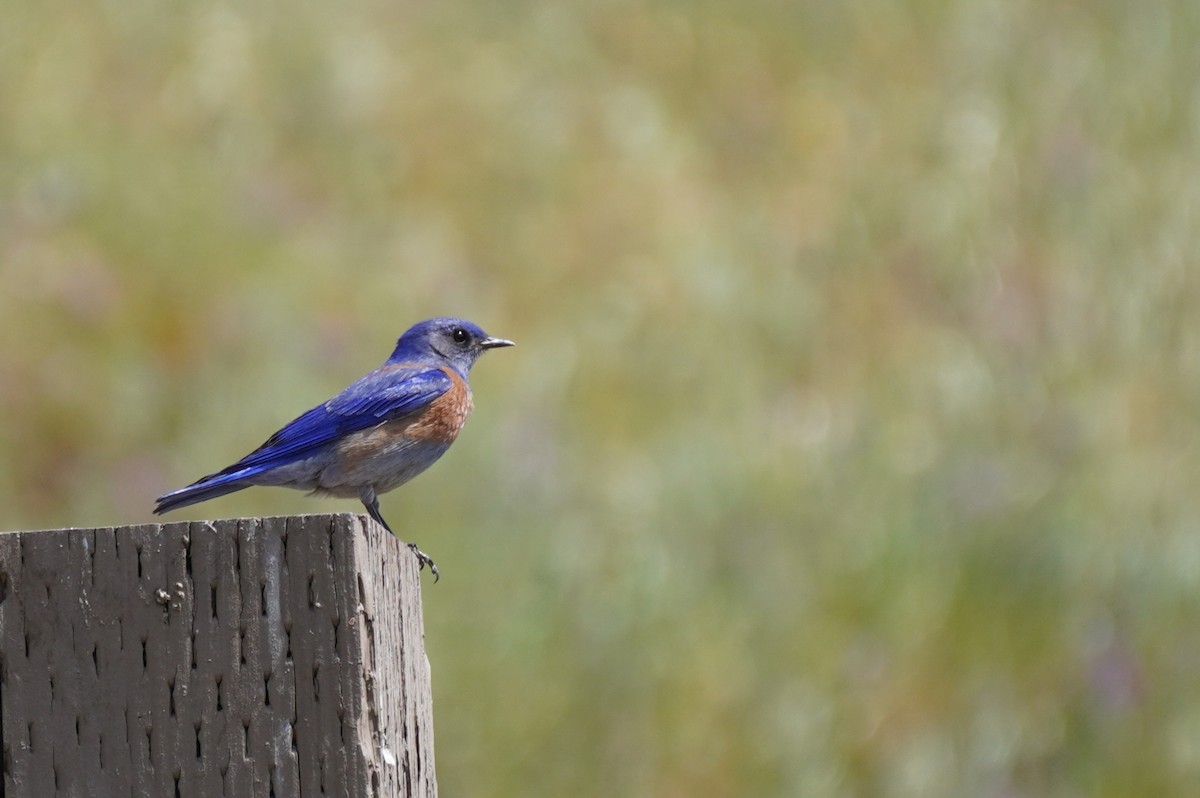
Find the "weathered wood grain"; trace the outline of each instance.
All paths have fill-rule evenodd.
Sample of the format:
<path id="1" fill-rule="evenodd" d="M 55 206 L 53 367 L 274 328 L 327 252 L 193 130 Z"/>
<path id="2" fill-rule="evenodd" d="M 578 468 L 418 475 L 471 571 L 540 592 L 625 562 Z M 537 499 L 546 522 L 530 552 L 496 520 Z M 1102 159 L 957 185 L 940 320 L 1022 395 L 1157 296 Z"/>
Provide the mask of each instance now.
<path id="1" fill-rule="evenodd" d="M 0 797 L 51 796 L 177 796 L 184 798 L 283 796 L 436 796 L 429 666 L 424 651 L 419 571 L 410 549 L 365 517 L 345 514 L 4 533 L 0 540 Z"/>

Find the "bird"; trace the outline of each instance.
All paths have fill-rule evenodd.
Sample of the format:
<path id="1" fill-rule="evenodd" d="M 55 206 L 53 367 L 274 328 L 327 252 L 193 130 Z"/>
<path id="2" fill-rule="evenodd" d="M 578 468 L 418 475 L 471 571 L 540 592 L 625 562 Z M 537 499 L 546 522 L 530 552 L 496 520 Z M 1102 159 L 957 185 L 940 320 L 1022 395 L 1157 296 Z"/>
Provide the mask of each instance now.
<path id="1" fill-rule="evenodd" d="M 187 486 L 161 495 L 155 501 L 154 513 L 158 515 L 254 486 L 280 486 L 304 490 L 312 495 L 359 499 L 372 519 L 394 534 L 379 510 L 379 495 L 405 484 L 436 462 L 456 439 L 474 406 L 467 375 L 479 357 L 490 349 L 513 346 L 513 341 L 490 336 L 475 324 L 463 319 L 440 317 L 419 322 L 402 334 L 388 360 L 350 385 L 339 394 L 297 417 L 240 460 Z M 422 569 L 428 564 L 436 582 L 441 575 L 432 559 L 414 543 L 408 543 Z"/>

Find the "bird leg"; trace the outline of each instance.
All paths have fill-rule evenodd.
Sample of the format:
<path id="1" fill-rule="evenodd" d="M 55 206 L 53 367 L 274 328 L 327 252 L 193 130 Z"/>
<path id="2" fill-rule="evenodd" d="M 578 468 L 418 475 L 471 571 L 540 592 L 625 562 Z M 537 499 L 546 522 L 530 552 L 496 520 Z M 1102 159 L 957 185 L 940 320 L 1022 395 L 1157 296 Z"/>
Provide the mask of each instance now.
<path id="1" fill-rule="evenodd" d="M 368 487 L 363 489 L 361 500 L 371 518 L 384 527 L 387 531 L 395 536 L 394 532 L 383 517 L 379 508 L 378 497 L 373 489 Z M 407 543 L 408 546 L 416 557 L 419 564 L 419 570 L 428 565 L 435 579 L 435 584 L 440 578 L 440 573 L 433 560 L 414 543 Z"/>
<path id="2" fill-rule="evenodd" d="M 361 499 L 363 504 L 371 518 L 381 525 L 390 533 L 395 535 L 394 531 L 383 517 L 379 507 L 378 498 L 373 489 L 366 488 L 362 490 Z"/>
<path id="3" fill-rule="evenodd" d="M 417 559 L 419 564 L 419 570 L 428 565 L 435 579 L 435 583 L 439 580 L 440 576 L 439 570 L 433 560 L 414 543 L 407 544 Z"/>

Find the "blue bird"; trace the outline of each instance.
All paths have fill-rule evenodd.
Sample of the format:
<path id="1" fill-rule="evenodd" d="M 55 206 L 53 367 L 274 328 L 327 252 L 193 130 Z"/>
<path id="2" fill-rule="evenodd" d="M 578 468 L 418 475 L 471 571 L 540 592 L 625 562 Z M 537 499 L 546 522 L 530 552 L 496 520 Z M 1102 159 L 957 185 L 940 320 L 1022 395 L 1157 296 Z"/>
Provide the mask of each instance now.
<path id="1" fill-rule="evenodd" d="M 157 497 L 154 512 L 160 514 L 253 486 L 282 486 L 309 491 L 312 495 L 359 498 L 372 518 L 391 532 L 379 509 L 378 496 L 409 481 L 438 460 L 455 440 L 474 406 L 467 377 L 472 366 L 485 350 L 514 345 L 512 341 L 490 336 L 472 322 L 451 318 L 436 318 L 417 323 L 401 336 L 388 360 L 328 401 L 303 414 L 272 435 L 261 446 L 237 462 L 190 485 Z M 428 563 L 437 581 L 439 573 L 432 560 L 414 544 L 409 544 L 422 568 Z"/>

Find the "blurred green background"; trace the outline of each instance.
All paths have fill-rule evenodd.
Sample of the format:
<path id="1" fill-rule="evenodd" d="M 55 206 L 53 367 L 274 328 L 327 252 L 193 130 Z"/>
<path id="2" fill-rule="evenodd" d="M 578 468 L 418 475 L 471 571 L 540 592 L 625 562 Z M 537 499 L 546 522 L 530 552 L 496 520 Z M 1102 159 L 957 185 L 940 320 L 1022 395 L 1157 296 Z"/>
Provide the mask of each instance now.
<path id="1" fill-rule="evenodd" d="M 1200 278 L 1200 3 L 920 0 L 692 2 L 305 2 L 250 4 L 8 2 L 0 49 L 0 528 L 148 522 L 153 497 L 240 458 L 275 429 L 382 361 L 406 326 L 429 315 L 460 314 L 520 346 L 488 355 L 473 372 L 477 411 L 456 447 L 423 478 L 382 500 L 392 525 L 436 557 L 445 577 L 425 591 L 427 642 L 434 673 L 438 775 L 444 796 L 1194 796 L 1200 781 Z M 357 504 L 259 488 L 175 514 L 174 518 L 359 510 Z"/>

